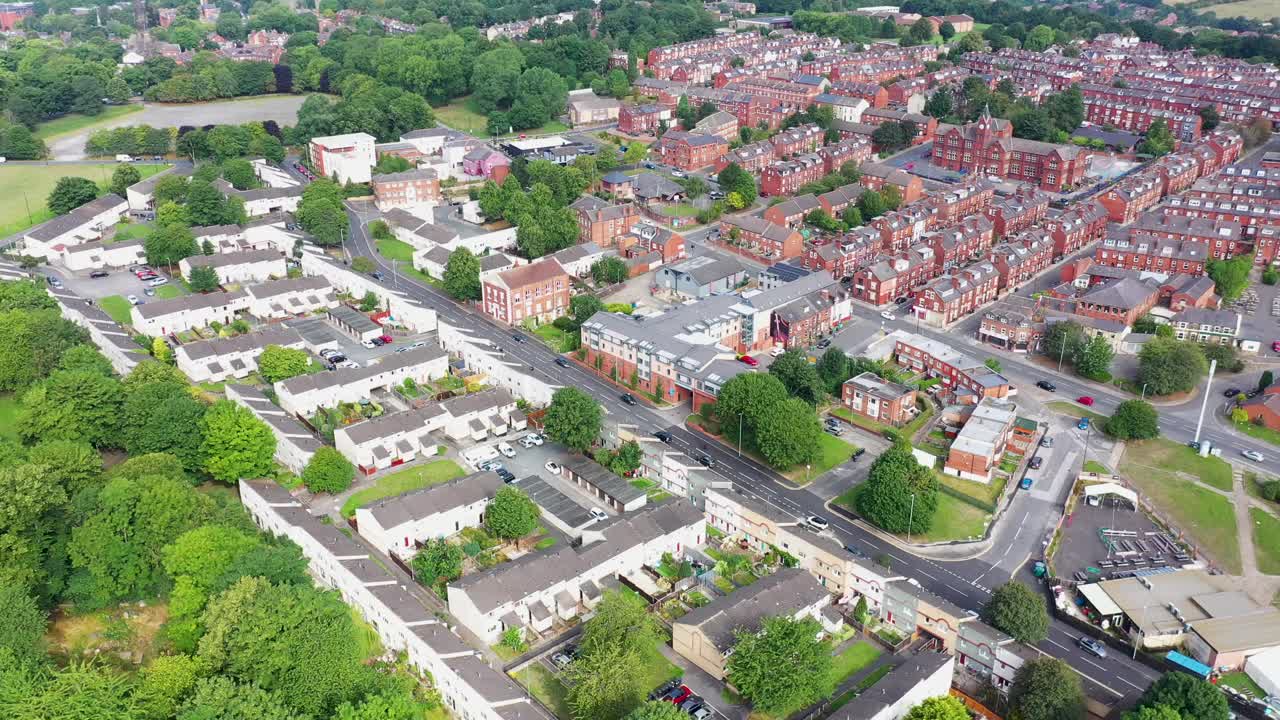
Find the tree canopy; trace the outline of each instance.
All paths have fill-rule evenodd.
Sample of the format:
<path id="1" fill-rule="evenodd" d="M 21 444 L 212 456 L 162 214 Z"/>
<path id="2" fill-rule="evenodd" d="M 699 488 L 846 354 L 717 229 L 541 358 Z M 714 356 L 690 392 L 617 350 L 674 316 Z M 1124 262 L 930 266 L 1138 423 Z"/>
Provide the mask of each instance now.
<path id="1" fill-rule="evenodd" d="M 499 489 L 485 510 L 485 526 L 501 539 L 518 539 L 530 534 L 537 528 L 540 515 L 539 509 L 524 492 L 514 486 L 506 486 Z"/>
<path id="2" fill-rule="evenodd" d="M 1138 382 L 1148 386 L 1148 391 L 1155 396 L 1190 391 L 1207 371 L 1208 364 L 1201 349 L 1193 343 L 1166 337 L 1156 337 L 1145 344 L 1139 353 L 1139 365 Z"/>
<path id="3" fill-rule="evenodd" d="M 1111 417 L 1105 422 L 1103 429 L 1106 434 L 1121 440 L 1138 440 L 1155 438 L 1159 433 L 1157 412 L 1151 404 L 1140 400 L 1128 400 L 1121 403 Z"/>
<path id="4" fill-rule="evenodd" d="M 575 450 L 586 451 L 600 434 L 602 419 L 602 411 L 599 405 L 589 394 L 575 387 L 565 387 L 555 391 L 545 417 L 545 429 L 549 437 Z"/>
<path id="5" fill-rule="evenodd" d="M 1205 681 L 1182 672 L 1167 672 L 1154 682 L 1140 698 L 1138 710 L 1163 706 L 1181 715 L 1183 719 L 1195 718 L 1199 720 L 1226 720 L 1230 714 L 1226 697 L 1220 689 Z"/>
<path id="6" fill-rule="evenodd" d="M 355 468 L 349 460 L 334 448 L 323 446 L 317 450 L 305 467 L 301 476 L 306 487 L 313 492 L 339 493 L 349 488 L 355 475 Z"/>
<path id="7" fill-rule="evenodd" d="M 908 445 L 900 441 L 874 460 L 856 503 L 858 512 L 865 518 L 882 529 L 896 533 L 924 533 L 931 528 L 937 505 L 938 482 L 931 469 L 920 465 L 915 459 Z"/>
<path id="8" fill-rule="evenodd" d="M 734 650 L 727 663 L 727 677 L 756 710 L 781 716 L 798 708 L 802 708 L 832 693 L 830 674 L 832 659 L 830 647 L 818 638 L 821 632 L 821 626 L 811 618 L 798 619 L 788 616 L 766 617 L 757 630 L 741 629 L 736 632 Z"/>
<path id="9" fill-rule="evenodd" d="M 1017 671 L 1009 695 L 1010 704 L 1019 720 L 1082 720 L 1085 716 L 1085 695 L 1078 675 L 1062 660 L 1043 656 L 1024 663 Z"/>
<path id="10" fill-rule="evenodd" d="M 995 589 L 982 611 L 982 619 L 1022 643 L 1033 645 L 1047 638 L 1049 620 L 1044 598 L 1023 583 L 1011 580 Z"/>

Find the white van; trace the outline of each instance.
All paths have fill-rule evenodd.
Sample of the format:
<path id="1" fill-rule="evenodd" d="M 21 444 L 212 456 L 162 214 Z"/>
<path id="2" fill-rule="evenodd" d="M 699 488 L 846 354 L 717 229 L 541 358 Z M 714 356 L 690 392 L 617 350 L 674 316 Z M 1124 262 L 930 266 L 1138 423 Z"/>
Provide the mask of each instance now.
<path id="1" fill-rule="evenodd" d="M 491 446 L 478 446 L 462 453 L 462 457 L 465 462 L 475 470 L 479 470 L 480 466 L 489 461 L 499 457 L 498 451 Z"/>
<path id="2" fill-rule="evenodd" d="M 497 451 L 507 458 L 515 458 L 516 452 L 512 446 L 505 442 L 501 442 L 496 447 Z"/>

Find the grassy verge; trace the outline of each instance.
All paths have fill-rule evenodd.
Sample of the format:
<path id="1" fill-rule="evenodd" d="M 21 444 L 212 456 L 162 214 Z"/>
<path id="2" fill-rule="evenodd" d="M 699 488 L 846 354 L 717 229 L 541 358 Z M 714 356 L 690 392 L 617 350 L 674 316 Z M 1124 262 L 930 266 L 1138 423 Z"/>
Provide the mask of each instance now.
<path id="1" fill-rule="evenodd" d="M 385 238 L 374 241 L 380 254 L 389 259 L 407 263 L 411 263 L 414 248 L 409 244 L 394 238 Z"/>
<path id="2" fill-rule="evenodd" d="M 819 437 L 819 457 L 807 468 L 802 464 L 779 472 L 793 484 L 804 485 L 840 464 L 850 459 L 852 454 L 858 447 L 826 432 L 820 432 Z M 719 433 L 720 427 L 718 423 L 708 420 L 697 414 L 691 414 L 686 419 L 689 423 L 703 428 L 709 433 L 718 438 L 728 448 L 737 453 L 738 445 Z M 742 445 L 742 455 L 751 458 L 762 465 L 772 467 L 753 446 L 748 435 Z"/>
<path id="3" fill-rule="evenodd" d="M 1133 457 L 1143 457 L 1139 449 L 1145 443 L 1129 443 L 1120 467 L 1120 472 L 1196 541 L 1198 545 L 1220 561 L 1229 573 L 1238 574 L 1242 571 L 1235 513 L 1229 499 L 1193 481 L 1183 480 L 1172 473 L 1153 468 L 1145 463 L 1135 463 Z"/>
<path id="4" fill-rule="evenodd" d="M 1280 520 L 1273 515 L 1259 508 L 1254 507 L 1249 510 L 1253 528 L 1254 545 L 1257 558 L 1258 570 L 1269 575 L 1280 575 Z"/>
<path id="5" fill-rule="evenodd" d="M 1258 439 L 1263 440 L 1274 445 L 1280 445 L 1280 432 L 1272 429 L 1249 422 L 1245 422 L 1241 423 L 1237 422 L 1234 426 L 1236 430 L 1242 433 Z"/>
<path id="6" fill-rule="evenodd" d="M 1091 422 L 1097 425 L 1106 421 L 1109 417 L 1090 410 L 1076 403 L 1064 401 L 1052 401 L 1045 404 L 1049 409 L 1059 413 L 1078 418 L 1082 417 L 1086 417 L 1090 418 Z"/>
<path id="7" fill-rule="evenodd" d="M 559 353 L 568 352 L 569 335 L 563 331 L 551 324 L 547 323 L 536 328 L 532 332 L 554 350 Z"/>
<path id="8" fill-rule="evenodd" d="M 1182 473 L 1198 476 L 1201 481 L 1218 489 L 1229 492 L 1233 489 L 1232 468 L 1226 461 L 1216 457 L 1200 457 L 1198 453 L 1189 447 L 1166 439 L 1159 438 L 1150 440 L 1126 444 L 1124 462 L 1149 469 L 1153 468 L 1167 473 Z"/>
<path id="9" fill-rule="evenodd" d="M 940 472 L 936 472 L 939 483 L 958 493 L 974 499 L 977 502 L 989 507 L 994 507 L 1005 487 L 1007 481 L 1000 477 L 995 477 L 989 484 L 966 480 Z"/>
<path id="10" fill-rule="evenodd" d="M 1089 460 L 1084 463 L 1083 470 L 1086 472 L 1091 472 L 1103 475 L 1108 475 L 1112 473 L 1107 467 L 1093 460 Z"/>
<path id="11" fill-rule="evenodd" d="M 1234 688 L 1238 691 L 1259 698 L 1264 698 L 1268 694 L 1259 686 L 1243 671 L 1238 671 L 1222 675 L 1219 679 L 1219 684 Z"/>
<path id="12" fill-rule="evenodd" d="M 344 517 L 352 517 L 357 509 L 381 499 L 447 481 L 465 475 L 463 469 L 451 460 L 437 460 L 387 475 L 376 482 L 373 486 L 353 493 L 342 506 L 341 512 Z"/>
<path id="13" fill-rule="evenodd" d="M 158 299 L 169 299 L 188 294 L 185 288 L 175 283 L 171 283 L 157 287 L 155 297 Z"/>
<path id="14" fill-rule="evenodd" d="M 542 663 L 532 663 L 513 675 L 515 680 L 527 688 L 530 693 L 552 711 L 559 718 L 566 720 L 572 716 L 567 704 L 567 689 Z"/>
<path id="15" fill-rule="evenodd" d="M 100 308 L 114 320 L 122 325 L 131 323 L 131 305 L 127 299 L 118 295 L 112 295 L 99 299 L 98 303 Z"/>
<path id="16" fill-rule="evenodd" d="M 38 124 L 35 128 L 34 133 L 38 138 L 45 140 L 71 133 L 127 115 L 143 110 L 142 104 L 127 104 L 104 107 L 100 113 L 96 115 L 70 114 Z"/>
<path id="17" fill-rule="evenodd" d="M 453 103 L 432 109 L 437 120 L 452 128 L 483 136 L 487 134 L 488 119 L 468 96 L 456 99 Z M 540 127 L 505 134 L 501 137 L 508 137 L 523 134 L 529 135 L 562 132 L 569 129 L 567 125 L 555 120 L 552 120 Z"/>
<path id="18" fill-rule="evenodd" d="M 154 229 L 151 225 L 142 223 L 125 223 L 120 225 L 116 226 L 114 234 L 111 242 L 115 243 L 138 239 L 143 240 L 150 236 Z"/>
<path id="19" fill-rule="evenodd" d="M 974 505 L 944 492 L 938 492 L 937 497 L 937 507 L 930 530 L 924 533 L 914 534 L 910 537 L 913 542 L 928 543 L 975 539 L 983 535 L 989 522 L 990 514 Z M 857 496 L 865 485 L 857 485 L 833 500 L 835 504 L 857 513 Z M 906 535 L 897 536 L 905 540 Z"/>

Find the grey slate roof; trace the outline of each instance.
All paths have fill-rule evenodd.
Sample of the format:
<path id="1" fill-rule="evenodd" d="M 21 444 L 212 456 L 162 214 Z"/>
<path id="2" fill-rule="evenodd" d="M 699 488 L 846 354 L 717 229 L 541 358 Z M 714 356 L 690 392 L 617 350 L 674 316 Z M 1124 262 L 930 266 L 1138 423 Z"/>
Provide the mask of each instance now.
<path id="1" fill-rule="evenodd" d="M 735 645 L 735 631 L 755 632 L 765 618 L 784 615 L 792 616 L 798 611 L 813 605 L 829 594 L 808 571 L 797 568 L 783 568 L 734 593 L 733 598 L 723 598 L 688 613 L 677 620 L 675 624 L 696 626 L 722 653 Z"/>
<path id="2" fill-rule="evenodd" d="M 383 528 L 391 528 L 492 497 L 503 485 L 501 479 L 493 472 L 483 471 L 435 485 L 383 499 L 366 508 Z"/>
<path id="3" fill-rule="evenodd" d="M 246 296 L 245 290 L 238 290 L 233 292 L 226 292 L 203 294 L 198 294 L 151 302 L 135 306 L 134 309 L 145 319 L 160 317 L 172 314 L 216 307 L 229 304 Z"/>
<path id="4" fill-rule="evenodd" d="M 192 267 L 208 267 L 216 269 L 223 267 L 246 264 L 275 261 L 283 261 L 284 257 L 279 251 L 271 249 L 253 250 L 222 253 L 211 255 L 198 255 L 186 258 L 188 265 Z"/>

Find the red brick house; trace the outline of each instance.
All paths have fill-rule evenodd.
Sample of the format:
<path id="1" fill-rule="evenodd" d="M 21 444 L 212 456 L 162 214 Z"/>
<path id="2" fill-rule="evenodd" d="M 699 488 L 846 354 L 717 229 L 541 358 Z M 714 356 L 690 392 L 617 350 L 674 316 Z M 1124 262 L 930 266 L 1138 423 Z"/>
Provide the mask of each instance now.
<path id="1" fill-rule="evenodd" d="M 872 162 L 867 162 L 862 165 L 860 182 L 866 189 L 879 191 L 886 185 L 891 185 L 897 188 L 901 196 L 903 205 L 907 205 L 918 201 L 924 194 L 923 182 L 921 178 L 905 171 L 882 163 Z"/>
<path id="2" fill-rule="evenodd" d="M 908 205 L 898 210 L 881 215 L 871 222 L 870 226 L 879 231 L 882 239 L 882 248 L 888 252 L 900 251 L 922 241 L 925 233 L 934 226 L 932 213 L 921 205 Z"/>
<path id="3" fill-rule="evenodd" d="M 996 236 L 1002 238 L 1018 233 L 1038 223 L 1046 216 L 1050 199 L 1048 195 L 1036 188 L 1021 185 L 1012 195 L 996 199 L 984 212 L 987 218 L 991 220 Z"/>
<path id="4" fill-rule="evenodd" d="M 395 208 L 404 208 L 438 204 L 441 198 L 439 177 L 434 169 L 415 169 L 406 171 L 372 176 L 371 185 L 375 198 L 375 205 L 382 211 Z"/>
<path id="5" fill-rule="evenodd" d="M 1127 276 L 1119 280 L 1095 286 L 1074 300 L 1074 313 L 1085 317 L 1116 322 L 1130 327 L 1135 320 L 1150 311 L 1158 302 L 1160 295 L 1159 287 L 1154 281 L 1145 282 L 1131 276 Z"/>
<path id="6" fill-rule="evenodd" d="M 932 163 L 948 169 L 1031 183 L 1049 191 L 1060 191 L 1076 186 L 1083 178 L 1087 161 L 1076 147 L 1013 138 L 1010 121 L 994 118 L 985 112 L 978 121 L 963 126 L 939 125 L 932 149 Z"/>
<path id="7" fill-rule="evenodd" d="M 714 135 L 693 134 L 681 131 L 669 131 L 653 146 L 653 150 L 661 158 L 663 162 L 686 171 L 693 171 L 714 164 L 728 149 L 728 143 L 721 137 Z"/>
<path id="8" fill-rule="evenodd" d="M 850 231 L 841 236 L 820 244 L 813 243 L 806 245 L 803 264 L 805 268 L 813 270 L 823 270 L 829 272 L 834 280 L 852 276 L 857 270 L 871 263 L 878 253 L 879 243 L 879 235 L 871 228 L 861 227 Z"/>
<path id="9" fill-rule="evenodd" d="M 731 143 L 738 140 L 739 121 L 733 114 L 723 111 L 717 111 L 697 122 L 692 131 L 696 133 L 716 135 Z"/>
<path id="10" fill-rule="evenodd" d="M 991 222 L 982 215 L 972 215 L 959 222 L 924 235 L 921 239 L 933 249 L 938 273 L 947 272 L 953 268 L 964 265 L 976 258 L 984 256 L 992 245 L 994 236 Z"/>
<path id="11" fill-rule="evenodd" d="M 1227 259 L 1248 250 L 1248 243 L 1242 238 L 1242 225 L 1231 221 L 1189 217 L 1152 211 L 1141 215 L 1129 228 L 1130 237 L 1154 238 L 1175 241 L 1191 241 L 1207 245 L 1210 259 Z"/>
<path id="12" fill-rule="evenodd" d="M 570 295 L 570 276 L 555 260 L 546 259 L 502 272 L 487 274 L 482 281 L 482 308 L 485 314 L 501 322 L 512 325 L 518 325 L 529 318 L 538 323 L 550 322 L 568 311 Z"/>
<path id="13" fill-rule="evenodd" d="M 760 195 L 768 197 L 792 194 L 804 185 L 821 179 L 825 175 L 822 158 L 815 153 L 802 154 L 789 161 L 776 161 L 766 166 L 760 177 L 759 190 Z"/>
<path id="14" fill-rule="evenodd" d="M 657 253 L 665 265 L 688 257 L 685 238 L 678 233 L 648 223 L 638 223 L 631 229 L 630 233 L 621 239 L 620 245 L 630 257 L 637 257 L 650 253 Z"/>
<path id="15" fill-rule="evenodd" d="M 1144 172 L 1121 181 L 1099 196 L 1098 201 L 1106 208 L 1109 218 L 1113 223 L 1128 224 L 1137 219 L 1139 215 L 1157 204 L 1161 198 L 1163 182 L 1157 174 Z"/>
<path id="16" fill-rule="evenodd" d="M 618 128 L 621 132 L 634 135 L 652 135 L 657 133 L 662 123 L 666 123 L 670 126 L 672 118 L 672 112 L 668 107 L 658 104 L 645 104 L 641 105 L 624 104 L 619 113 Z"/>
<path id="17" fill-rule="evenodd" d="M 1034 350 L 1038 345 L 1037 332 L 1034 325 L 1026 315 L 1010 311 L 1001 310 L 984 312 L 977 334 L 979 341 L 994 345 L 1008 351 L 1025 353 Z"/>
<path id="18" fill-rule="evenodd" d="M 780 132 L 770 139 L 773 149 L 773 154 L 776 159 L 788 158 L 801 153 L 813 153 L 822 143 L 824 132 L 817 124 L 808 124 L 791 128 Z"/>
<path id="19" fill-rule="evenodd" d="M 800 233 L 790 228 L 750 215 L 724 216 L 720 223 L 720 244 L 737 253 L 768 260 L 774 262 L 800 256 L 803 252 L 803 239 Z"/>
<path id="20" fill-rule="evenodd" d="M 1105 236 L 1109 217 L 1107 209 L 1098 202 L 1074 203 L 1060 215 L 1047 221 L 1046 226 L 1054 242 L 1054 256 L 1059 257 L 1073 253 L 1088 244 L 1099 240 Z"/>
<path id="21" fill-rule="evenodd" d="M 1095 249 L 1094 260 L 1096 264 L 1132 270 L 1156 272 L 1174 272 L 1196 275 L 1204 274 L 1209 248 L 1203 243 L 1185 240 L 1173 240 L 1160 238 L 1144 233 L 1133 233 L 1125 238 L 1107 238 Z"/>
<path id="22" fill-rule="evenodd" d="M 917 372 L 925 372 L 931 377 L 940 378 L 944 388 L 952 394 L 964 393 L 979 401 L 985 398 L 1003 398 L 1009 396 L 1010 386 L 1008 380 L 972 357 L 956 350 L 950 345 L 929 338 L 903 332 L 896 341 L 893 355 L 901 366 Z"/>
<path id="23" fill-rule="evenodd" d="M 937 218 L 935 222 L 939 224 L 946 224 L 976 214 L 982 214 L 995 198 L 995 183 L 983 177 L 974 177 L 969 179 L 962 185 L 936 194 L 929 198 L 928 202 L 935 210 Z"/>
<path id="24" fill-rule="evenodd" d="M 758 177 L 768 165 L 774 161 L 773 146 L 769 141 L 762 141 L 739 147 L 721 156 L 716 162 L 715 168 L 718 173 L 731 163 L 735 163 L 744 170 Z"/>
<path id="25" fill-rule="evenodd" d="M 854 297 L 874 306 L 886 305 L 899 297 L 910 297 L 915 287 L 936 276 L 936 265 L 931 247 L 922 245 L 891 255 L 880 254 L 869 264 L 857 270 L 853 275 L 853 281 L 850 287 Z"/>
<path id="26" fill-rule="evenodd" d="M 619 239 L 629 233 L 639 219 L 639 213 L 635 206 L 629 203 L 611 204 L 594 196 L 584 195 L 569 206 L 576 213 L 579 227 L 579 242 L 594 242 L 602 248 L 613 246 Z"/>
<path id="27" fill-rule="evenodd" d="M 911 143 L 916 145 L 933 140 L 936 134 L 938 125 L 937 119 L 929 116 L 892 108 L 869 108 L 862 113 L 861 122 L 877 126 L 886 122 L 897 122 L 910 121 L 916 125 L 916 135 L 912 138 Z M 894 100 L 894 95 L 891 89 L 890 94 L 890 103 L 900 103 L 906 101 Z"/>
<path id="28" fill-rule="evenodd" d="M 861 184 L 854 183 L 839 187 L 831 191 L 818 196 L 818 201 L 822 209 L 835 219 L 841 217 L 849 207 L 856 206 L 857 201 L 866 190 Z"/>
<path id="29" fill-rule="evenodd" d="M 864 372 L 844 382 L 841 391 L 841 402 L 850 412 L 890 426 L 900 426 L 911 420 L 915 416 L 916 406 L 916 394 L 914 390 L 902 385 L 884 380 L 870 372 Z"/>
<path id="30" fill-rule="evenodd" d="M 1156 160 L 1151 167 L 1160 176 L 1162 184 L 1162 196 L 1168 196 L 1183 192 L 1192 186 L 1199 176 L 1199 165 L 1192 157 L 1185 155 L 1167 155 Z"/>
<path id="31" fill-rule="evenodd" d="M 1251 422 L 1276 430 L 1280 430 L 1280 385 L 1272 385 L 1264 390 L 1261 395 L 1246 400 L 1241 406 L 1249 417 Z"/>
<path id="32" fill-rule="evenodd" d="M 999 287 L 1002 292 L 1014 290 L 1051 266 L 1054 255 L 1054 242 L 1045 230 L 1032 230 L 1022 235 L 1014 237 L 992 248 L 989 257 L 1000 276 Z"/>
<path id="33" fill-rule="evenodd" d="M 999 287 L 999 273 L 991 262 L 984 261 L 933 279 L 916 293 L 912 311 L 919 320 L 936 327 L 944 327 L 969 314 L 996 298 Z"/>
<path id="34" fill-rule="evenodd" d="M 769 207 L 763 214 L 764 219 L 775 224 L 796 227 L 802 224 L 805 216 L 812 211 L 822 209 L 817 197 L 811 194 L 804 194 Z"/>
<path id="35" fill-rule="evenodd" d="M 856 165 L 860 165 L 871 157 L 872 151 L 870 143 L 860 139 L 851 139 L 818 148 L 817 153 L 823 160 L 825 174 L 830 174 L 838 171 L 847 163 L 851 162 Z"/>
<path id="36" fill-rule="evenodd" d="M 831 94 L 865 99 L 872 108 L 882 108 L 887 107 L 889 101 L 888 90 L 876 82 L 862 82 L 843 81 L 834 83 L 826 91 Z"/>

